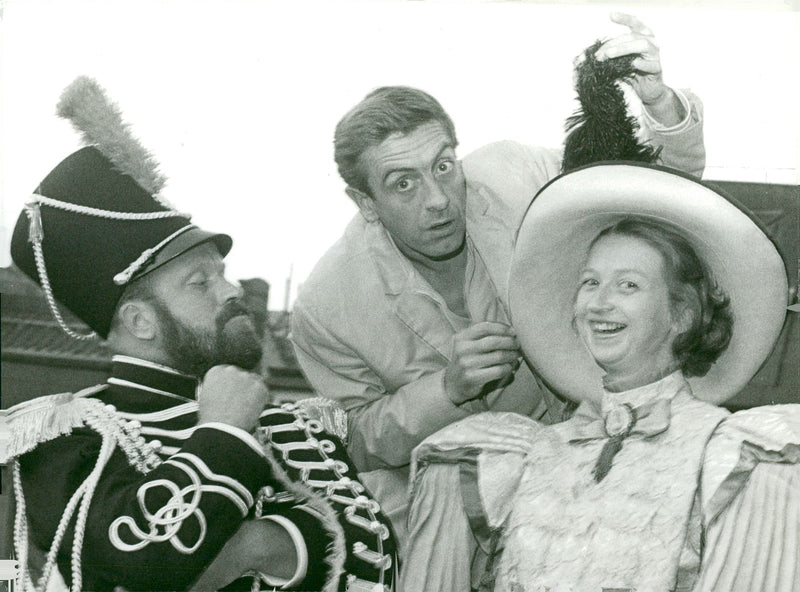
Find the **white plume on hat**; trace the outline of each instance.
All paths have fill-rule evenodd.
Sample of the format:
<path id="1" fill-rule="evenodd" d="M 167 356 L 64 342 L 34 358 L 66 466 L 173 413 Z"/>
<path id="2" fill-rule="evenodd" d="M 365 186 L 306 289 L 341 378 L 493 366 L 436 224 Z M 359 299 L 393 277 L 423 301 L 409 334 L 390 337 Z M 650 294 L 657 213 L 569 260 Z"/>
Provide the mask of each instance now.
<path id="1" fill-rule="evenodd" d="M 129 124 L 124 121 L 120 109 L 107 95 L 103 88 L 93 79 L 87 76 L 79 76 L 62 92 L 57 108 L 57 114 L 61 117 L 69 120 L 77 131 L 80 132 L 86 145 L 93 145 L 114 164 L 119 171 L 130 176 L 144 189 L 155 196 L 163 189 L 167 179 L 158 169 L 158 163 L 154 157 L 132 134 Z"/>

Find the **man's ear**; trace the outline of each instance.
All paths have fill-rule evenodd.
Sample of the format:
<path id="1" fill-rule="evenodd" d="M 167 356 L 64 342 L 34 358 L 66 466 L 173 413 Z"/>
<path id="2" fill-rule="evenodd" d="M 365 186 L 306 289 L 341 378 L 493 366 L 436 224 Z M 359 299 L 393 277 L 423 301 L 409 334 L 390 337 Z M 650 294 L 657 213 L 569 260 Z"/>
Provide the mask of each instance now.
<path id="1" fill-rule="evenodd" d="M 155 310 L 152 305 L 145 301 L 139 300 L 131 300 L 122 304 L 117 312 L 119 322 L 125 329 L 129 333 L 140 340 L 151 341 L 155 339 L 158 333 L 157 318 Z"/>
<path id="2" fill-rule="evenodd" d="M 345 190 L 349 197 L 355 202 L 364 218 L 369 222 L 374 222 L 380 220 L 376 210 L 374 199 L 369 195 L 358 189 L 348 186 Z"/>

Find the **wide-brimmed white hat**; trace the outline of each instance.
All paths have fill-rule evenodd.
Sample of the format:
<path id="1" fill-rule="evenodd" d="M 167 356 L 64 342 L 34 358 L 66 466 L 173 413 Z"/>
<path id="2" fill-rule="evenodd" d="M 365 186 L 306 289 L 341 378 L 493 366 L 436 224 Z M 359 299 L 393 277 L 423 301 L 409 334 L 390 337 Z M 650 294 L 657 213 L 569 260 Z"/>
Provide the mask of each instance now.
<path id="1" fill-rule="evenodd" d="M 783 327 L 788 301 L 788 281 L 784 263 L 775 246 L 754 217 L 733 199 L 689 177 L 661 167 L 631 163 L 599 163 L 564 174 L 551 181 L 535 196 L 519 228 L 509 276 L 509 302 L 512 321 L 526 357 L 554 391 L 573 400 L 585 400 L 600 396 L 603 371 L 598 367 L 573 327 L 574 299 L 590 244 L 599 232 L 629 214 L 670 224 L 682 233 L 711 270 L 718 285 L 730 298 L 734 322 L 732 342 L 704 377 L 689 378 L 695 397 L 718 404 L 734 396 L 753 377 L 770 353 Z"/>

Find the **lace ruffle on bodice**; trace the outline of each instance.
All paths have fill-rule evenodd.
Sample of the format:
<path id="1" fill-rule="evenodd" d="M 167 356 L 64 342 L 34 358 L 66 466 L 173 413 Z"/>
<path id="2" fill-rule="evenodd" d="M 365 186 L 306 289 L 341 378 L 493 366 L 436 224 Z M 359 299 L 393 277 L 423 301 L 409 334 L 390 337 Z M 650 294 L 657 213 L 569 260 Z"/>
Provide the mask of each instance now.
<path id="1" fill-rule="evenodd" d="M 598 439 L 578 444 L 569 441 L 585 431 L 586 417 L 578 414 L 571 420 L 538 433 L 516 495 L 499 568 L 496 591 L 539 592 L 559 590 L 600 592 L 603 588 L 663 591 L 675 588 L 680 557 L 697 488 L 704 448 L 712 432 L 728 412 L 693 398 L 681 376 L 672 375 L 652 385 L 654 393 L 672 398 L 670 429 L 655 436 L 629 436 L 615 457 L 610 473 L 598 483 L 593 476 L 593 469 L 606 440 Z M 637 389 L 635 404 L 648 398 Z M 665 384 L 672 391 L 665 394 Z"/>

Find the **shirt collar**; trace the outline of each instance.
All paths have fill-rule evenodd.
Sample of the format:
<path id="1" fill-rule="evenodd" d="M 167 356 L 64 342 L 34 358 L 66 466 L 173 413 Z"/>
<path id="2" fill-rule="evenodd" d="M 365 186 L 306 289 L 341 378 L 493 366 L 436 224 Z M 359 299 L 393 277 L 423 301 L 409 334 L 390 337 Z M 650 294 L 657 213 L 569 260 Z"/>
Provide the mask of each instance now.
<path id="1" fill-rule="evenodd" d="M 378 221 L 365 222 L 365 231 L 364 236 L 367 249 L 376 267 L 380 278 L 384 286 L 385 293 L 391 295 L 399 295 L 409 287 L 417 274 L 410 262 L 399 250 L 391 236 L 382 223 Z"/>
<path id="2" fill-rule="evenodd" d="M 438 302 L 442 307 L 447 308 L 440 296 L 416 270 L 410 261 L 402 254 L 389 233 L 381 222 L 366 222 L 365 237 L 366 247 L 375 265 L 386 294 L 395 296 L 411 291 L 424 294 Z M 467 264 L 465 281 L 468 307 L 471 316 L 483 320 L 495 320 L 508 323 L 508 316 L 497 296 L 497 290 L 489 274 L 485 264 L 468 233 L 466 234 Z"/>
<path id="3" fill-rule="evenodd" d="M 575 412 L 575 417 L 581 417 L 591 419 L 605 416 L 614 408 L 624 405 L 628 405 L 634 408 L 644 405 L 649 405 L 659 400 L 665 400 L 669 403 L 680 392 L 685 390 L 691 395 L 691 389 L 681 370 L 677 370 L 648 384 L 622 392 L 612 392 L 604 389 L 601 401 L 599 405 L 594 401 L 583 401 Z"/>
<path id="4" fill-rule="evenodd" d="M 595 402 L 585 401 L 579 406 L 571 420 L 567 423 L 570 442 L 579 443 L 600 439 L 607 439 L 617 434 L 623 439 L 629 436 L 652 437 L 665 432 L 669 427 L 670 423 L 672 399 L 680 392 L 692 393 L 682 371 L 678 370 L 652 383 L 623 392 L 604 392 L 600 407 Z M 612 452 L 604 464 L 607 470 L 611 459 L 616 452 Z"/>

